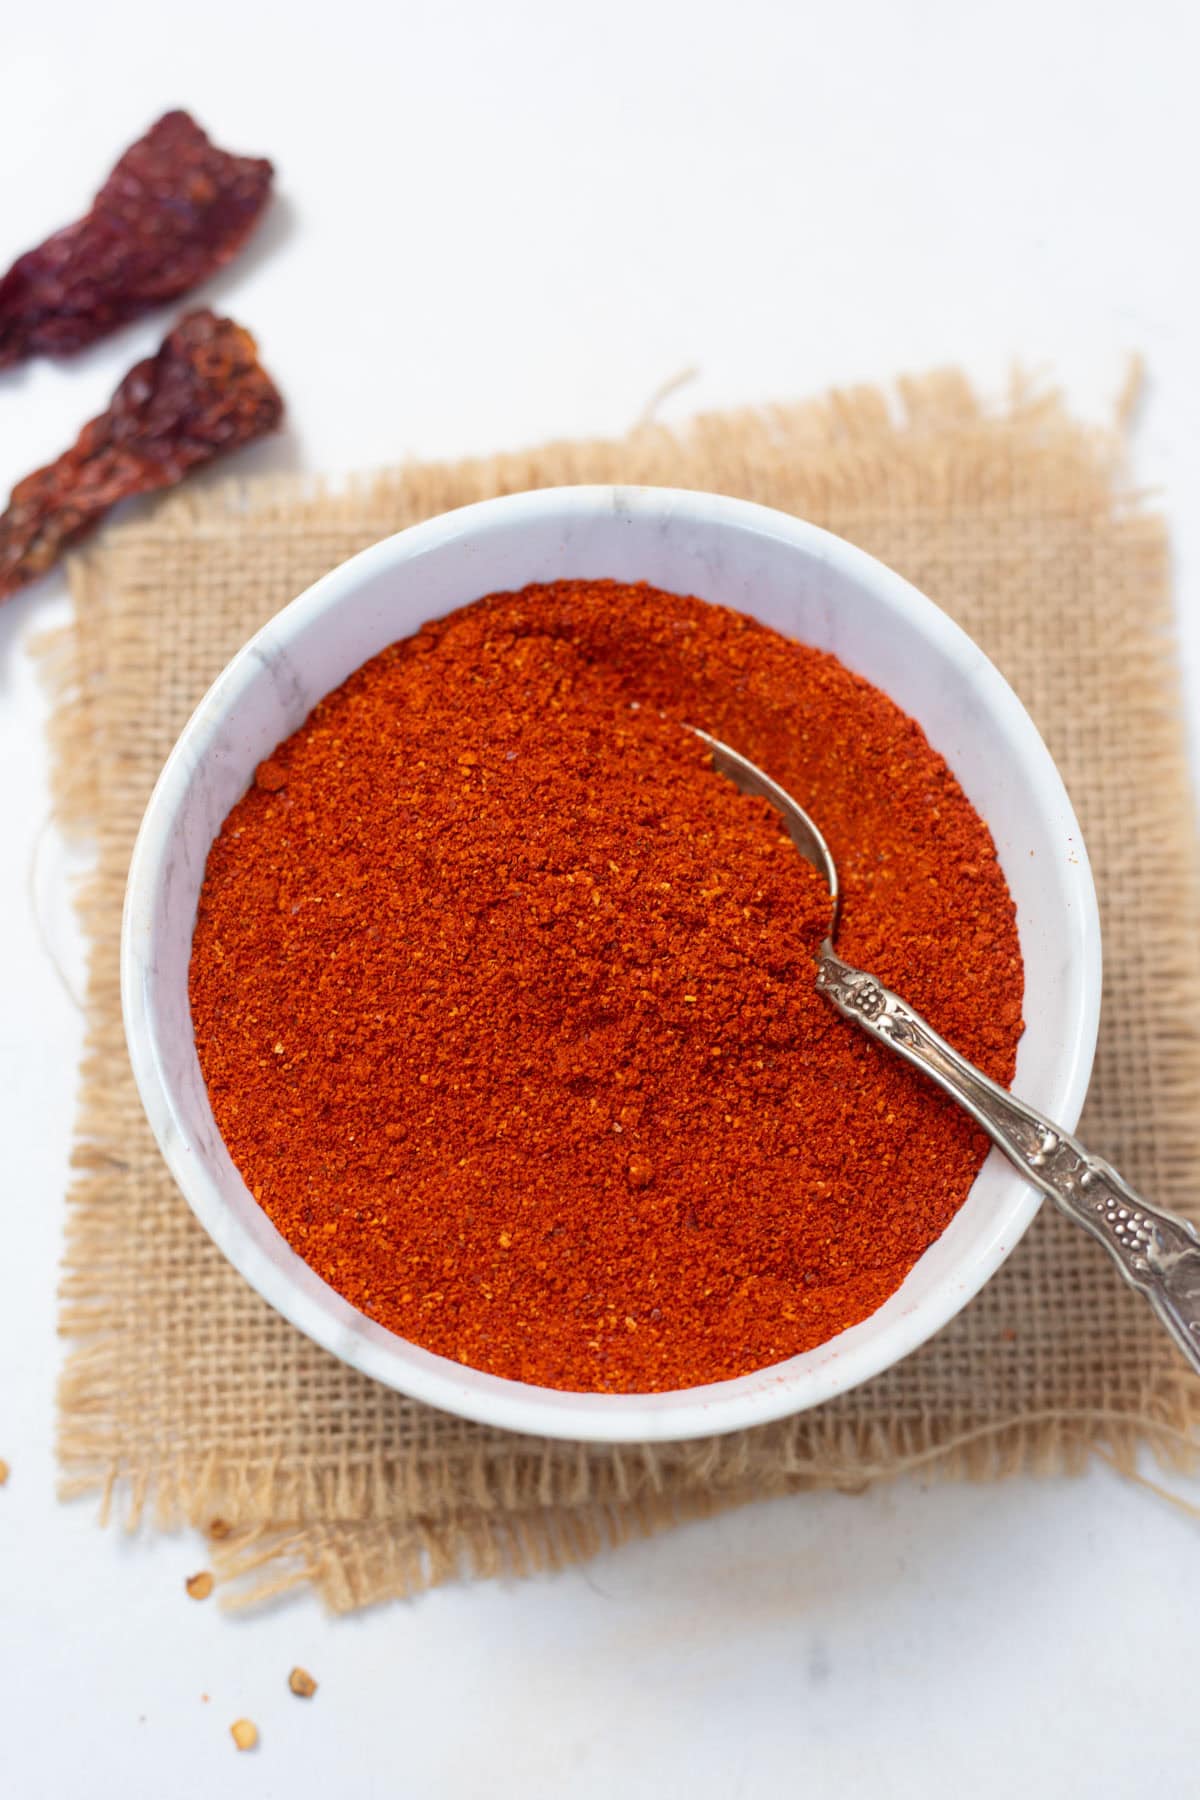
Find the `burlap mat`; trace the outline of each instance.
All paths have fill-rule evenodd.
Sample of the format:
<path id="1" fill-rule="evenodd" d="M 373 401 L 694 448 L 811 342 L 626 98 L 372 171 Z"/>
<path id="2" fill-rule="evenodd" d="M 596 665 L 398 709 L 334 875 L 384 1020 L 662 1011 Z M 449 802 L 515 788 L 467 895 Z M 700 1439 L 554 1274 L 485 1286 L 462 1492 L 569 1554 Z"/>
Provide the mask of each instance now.
<path id="1" fill-rule="evenodd" d="M 331 495 L 291 482 L 178 495 L 107 536 L 73 568 L 76 624 L 46 652 L 56 684 L 57 804 L 66 826 L 98 836 L 99 869 L 82 902 L 91 948 L 87 1047 L 61 1318 L 72 1344 L 61 1388 L 61 1453 L 66 1488 L 102 1490 L 129 1518 L 235 1527 L 213 1550 L 241 1597 L 309 1581 L 338 1609 L 409 1591 L 457 1571 L 539 1567 L 720 1504 L 817 1485 L 851 1488 L 919 1466 L 945 1476 L 1076 1470 L 1097 1450 L 1129 1468 L 1140 1444 L 1179 1467 L 1192 1457 L 1200 1389 L 1148 1311 L 1116 1278 L 1102 1252 L 1048 1209 L 989 1288 L 935 1341 L 885 1376 L 814 1413 L 732 1438 L 653 1448 L 591 1448 L 509 1436 L 432 1412 L 354 1374 L 281 1322 L 219 1257 L 171 1184 L 143 1118 L 124 1054 L 116 975 L 121 899 L 131 843 L 150 788 L 181 725 L 224 661 L 270 614 L 341 558 L 410 522 L 484 496 L 548 484 L 599 481 L 676 484 L 747 496 L 825 524 L 893 565 L 948 609 L 997 661 L 1040 723 L 1082 815 L 1104 910 L 1106 1014 L 1085 1131 L 1149 1195 L 1173 1208 L 1200 1211 L 1200 998 L 1196 861 L 1171 639 L 1163 527 L 1121 489 L 1119 442 L 1075 425 L 1054 400 L 1017 395 L 1003 416 L 985 416 L 961 379 L 944 375 L 903 386 L 896 401 L 862 390 L 802 406 L 700 419 L 682 438 L 648 425 L 623 442 L 570 443 L 454 465 L 408 467 Z"/>

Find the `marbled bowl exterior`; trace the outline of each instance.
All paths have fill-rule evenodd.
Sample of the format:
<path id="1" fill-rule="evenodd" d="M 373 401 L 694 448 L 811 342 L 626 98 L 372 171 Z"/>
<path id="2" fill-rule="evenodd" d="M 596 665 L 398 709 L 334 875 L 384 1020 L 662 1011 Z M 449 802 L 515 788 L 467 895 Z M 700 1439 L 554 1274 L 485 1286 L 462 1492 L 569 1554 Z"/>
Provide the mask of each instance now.
<path id="1" fill-rule="evenodd" d="M 131 864 L 123 928 L 122 989 L 127 1039 L 142 1100 L 168 1165 L 196 1215 L 231 1262 L 270 1304 L 310 1337 L 364 1373 L 435 1406 L 502 1427 L 572 1439 L 627 1441 L 684 1438 L 748 1427 L 816 1405 L 882 1371 L 937 1332 L 1000 1266 L 1035 1215 L 1040 1199 L 994 1151 L 959 1213 L 894 1295 L 874 1315 L 816 1350 L 737 1380 L 663 1395 L 593 1395 L 546 1390 L 476 1372 L 411 1345 L 358 1313 L 298 1258 L 253 1200 L 219 1136 L 198 1064 L 188 1003 L 187 971 L 199 889 L 210 844 L 262 757 L 300 725 L 315 703 L 382 647 L 484 593 L 562 577 L 640 580 L 740 608 L 790 636 L 831 651 L 916 716 L 990 827 L 1017 909 L 1026 973 L 1026 1030 L 1019 1049 L 1015 1090 L 1070 1129 L 1078 1120 L 1090 1073 L 1100 1012 L 1100 937 L 1095 894 L 1080 831 L 1057 770 L 1024 708 L 981 650 L 933 603 L 871 557 L 817 528 L 757 505 L 704 494 L 660 489 L 573 487 L 494 499 L 438 517 L 378 544 L 331 572 L 277 615 L 232 661 L 200 704 L 168 760 L 145 815 Z"/>

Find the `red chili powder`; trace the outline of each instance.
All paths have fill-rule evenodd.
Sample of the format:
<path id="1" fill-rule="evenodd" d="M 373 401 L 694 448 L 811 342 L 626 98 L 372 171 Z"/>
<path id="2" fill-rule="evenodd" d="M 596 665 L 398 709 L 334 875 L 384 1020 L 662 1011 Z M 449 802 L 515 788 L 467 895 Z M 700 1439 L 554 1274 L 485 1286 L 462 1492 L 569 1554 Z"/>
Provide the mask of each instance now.
<path id="1" fill-rule="evenodd" d="M 326 699 L 264 765 L 209 852 L 191 960 L 191 1000 L 198 1051 L 218 1125 L 254 1196 L 301 1257 L 360 1310 L 411 1341 L 476 1368 L 539 1385 L 588 1391 L 663 1391 L 740 1375 L 815 1346 L 878 1308 L 960 1207 L 988 1149 L 983 1135 L 939 1091 L 836 1014 L 814 989 L 813 950 L 827 927 L 827 895 L 766 804 L 737 794 L 684 723 L 699 724 L 757 761 L 814 814 L 844 880 L 839 950 L 899 990 L 993 1078 L 1010 1081 L 1021 1027 L 1022 969 L 1013 908 L 988 831 L 915 721 L 837 661 L 725 608 L 640 585 L 570 581 L 488 596 L 384 650 Z"/>

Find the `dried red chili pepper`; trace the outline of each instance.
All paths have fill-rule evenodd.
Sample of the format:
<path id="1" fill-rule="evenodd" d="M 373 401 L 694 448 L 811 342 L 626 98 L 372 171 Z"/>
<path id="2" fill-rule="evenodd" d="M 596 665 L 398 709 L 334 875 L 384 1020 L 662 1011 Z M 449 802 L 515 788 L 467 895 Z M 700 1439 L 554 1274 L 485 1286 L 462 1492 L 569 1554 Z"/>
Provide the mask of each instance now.
<path id="1" fill-rule="evenodd" d="M 181 296 L 222 266 L 238 251 L 260 216 L 270 191 L 274 171 L 268 160 L 233 155 L 216 147 L 186 111 L 168 112 L 121 157 L 97 195 L 88 214 L 21 256 L 0 280 L 0 369 L 35 354 L 64 355 L 78 350 L 144 312 Z"/>
<path id="2" fill-rule="evenodd" d="M 54 462 L 19 481 L 0 520 L 0 601 L 49 568 L 64 548 L 88 532 L 111 506 L 126 497 L 177 484 L 189 471 L 272 430 L 280 421 L 284 405 L 276 387 L 258 362 L 254 339 L 240 326 L 205 309 L 186 316 L 167 337 L 157 353 L 134 366 L 120 384 L 107 410 L 84 427 L 74 445 Z"/>

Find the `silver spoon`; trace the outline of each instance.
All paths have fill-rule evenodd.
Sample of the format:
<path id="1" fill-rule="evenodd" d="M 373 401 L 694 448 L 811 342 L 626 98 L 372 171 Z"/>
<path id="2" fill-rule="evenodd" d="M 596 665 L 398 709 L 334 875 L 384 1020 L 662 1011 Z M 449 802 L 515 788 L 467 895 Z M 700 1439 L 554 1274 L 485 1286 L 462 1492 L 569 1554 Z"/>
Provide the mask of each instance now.
<path id="1" fill-rule="evenodd" d="M 781 813 L 791 842 L 825 879 L 831 895 L 830 929 L 817 954 L 817 988 L 840 1013 L 928 1076 L 975 1119 L 1021 1174 L 1106 1248 L 1126 1281 L 1148 1300 L 1193 1367 L 1200 1371 L 1200 1237 L 1187 1220 L 1147 1204 L 1104 1159 L 1091 1155 L 1077 1139 L 986 1076 L 940 1037 L 918 1013 L 871 975 L 840 960 L 833 950 L 840 902 L 836 865 L 821 832 L 801 807 L 763 771 L 723 743 L 693 728 L 711 750 L 714 767 L 745 793 L 765 799 Z"/>

